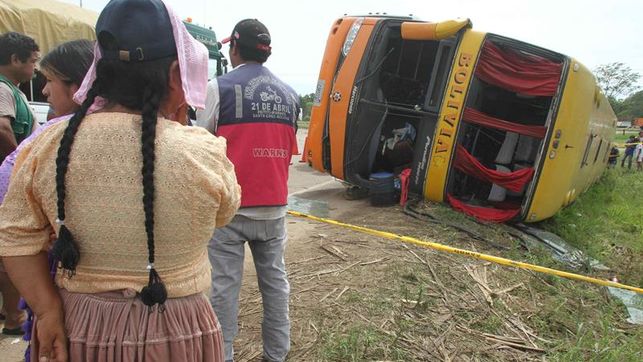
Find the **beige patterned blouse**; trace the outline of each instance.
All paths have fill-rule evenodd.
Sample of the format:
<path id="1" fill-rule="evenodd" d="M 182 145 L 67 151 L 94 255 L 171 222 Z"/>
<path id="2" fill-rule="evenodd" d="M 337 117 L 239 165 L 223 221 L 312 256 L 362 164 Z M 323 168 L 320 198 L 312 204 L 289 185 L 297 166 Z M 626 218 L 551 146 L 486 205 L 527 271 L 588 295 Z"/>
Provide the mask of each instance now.
<path id="1" fill-rule="evenodd" d="M 72 292 L 93 293 L 130 288 L 138 291 L 147 284 L 148 274 L 146 269 L 148 253 L 144 224 L 140 116 L 122 113 L 98 113 L 85 117 L 72 146 L 66 184 L 67 195 L 65 200 L 66 224 L 79 245 L 81 256 L 75 275 L 69 279 L 59 272 L 55 280 L 59 286 Z M 159 119 L 156 140 L 154 221 L 156 268 L 165 283 L 170 297 L 186 296 L 207 290 L 210 284 L 210 267 L 206 247 L 215 227 L 223 226 L 231 220 L 239 206 L 240 194 L 232 163 L 227 159 L 225 139 L 213 136 L 200 127 L 187 127 L 165 119 Z M 33 255 L 48 247 L 48 236 L 57 216 L 56 206 L 55 161 L 60 140 L 68 121 L 62 121 L 46 130 L 18 156 L 8 193 L 0 209 L 0 256 Z"/>

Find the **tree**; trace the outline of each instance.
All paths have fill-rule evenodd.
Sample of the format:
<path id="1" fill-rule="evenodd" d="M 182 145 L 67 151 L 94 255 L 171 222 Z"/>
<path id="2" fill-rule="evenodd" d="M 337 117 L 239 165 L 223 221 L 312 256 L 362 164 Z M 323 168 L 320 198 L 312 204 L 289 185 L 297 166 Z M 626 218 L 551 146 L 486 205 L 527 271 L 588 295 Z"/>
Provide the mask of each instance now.
<path id="1" fill-rule="evenodd" d="M 626 97 L 639 88 L 637 83 L 641 76 L 639 73 L 635 72 L 628 66 L 621 62 L 612 62 L 614 63 L 605 64 L 598 66 L 594 71 L 598 83 L 608 98 L 616 99 L 624 96 Z"/>
<path id="2" fill-rule="evenodd" d="M 614 112 L 617 116 L 619 120 L 624 120 L 624 119 L 621 115 L 624 109 L 624 100 L 619 100 L 613 97 L 608 97 L 608 100 Z"/>
<path id="3" fill-rule="evenodd" d="M 312 106 L 313 106 L 315 94 L 313 93 L 309 93 L 311 94 L 304 95 L 300 95 L 300 105 L 302 108 L 302 121 L 307 123 L 310 119 Z"/>
<path id="4" fill-rule="evenodd" d="M 632 120 L 638 118 L 643 118 L 643 91 L 640 91 L 630 96 L 621 102 L 622 107 L 619 111 L 615 111 L 619 119 L 628 120 Z"/>

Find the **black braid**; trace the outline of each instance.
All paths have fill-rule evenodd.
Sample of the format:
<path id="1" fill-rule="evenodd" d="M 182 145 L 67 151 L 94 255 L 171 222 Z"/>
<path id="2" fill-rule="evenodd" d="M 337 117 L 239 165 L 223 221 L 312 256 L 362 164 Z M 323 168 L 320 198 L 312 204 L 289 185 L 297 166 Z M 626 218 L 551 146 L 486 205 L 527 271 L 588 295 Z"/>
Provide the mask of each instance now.
<path id="1" fill-rule="evenodd" d="M 79 248 L 71 233 L 64 223 L 65 217 L 65 199 L 66 193 L 65 178 L 68 168 L 71 150 L 78 129 L 88 110 L 93 103 L 98 93 L 98 87 L 96 82 L 89 91 L 85 100 L 78 111 L 71 117 L 61 139 L 56 160 L 56 180 L 57 202 L 57 221 L 60 225 L 58 237 L 53 246 L 52 252 L 56 260 L 60 263 L 59 266 L 69 277 L 73 276 L 80 257 Z"/>
<path id="2" fill-rule="evenodd" d="M 143 200 L 145 216 L 145 228 L 147 236 L 149 280 L 148 285 L 141 290 L 141 298 L 143 303 L 151 307 L 156 304 L 163 305 L 167 298 L 167 292 L 165 287 L 154 267 L 155 256 L 154 233 L 154 196 L 155 191 L 154 182 L 155 142 L 156 134 L 157 114 L 161 100 L 162 94 L 157 91 L 150 86 L 147 86 L 143 96 L 144 102 L 142 110 L 142 123 L 141 146 L 143 161 L 142 173 L 143 179 Z"/>
<path id="3" fill-rule="evenodd" d="M 141 299 L 149 308 L 159 303 L 161 312 L 167 297 L 167 291 L 154 267 L 155 254 L 154 235 L 154 181 L 155 145 L 157 116 L 161 101 L 167 95 L 168 89 L 168 69 L 176 57 L 169 57 L 157 60 L 131 63 L 115 60 L 101 59 L 96 65 L 96 80 L 80 110 L 72 117 L 61 141 L 57 161 L 58 218 L 64 221 L 65 176 L 69 159 L 69 152 L 80 123 L 96 96 L 102 97 L 110 104 L 116 104 L 134 110 L 140 110 L 142 115 L 141 151 L 143 158 L 142 174 L 143 178 L 143 200 L 145 216 L 145 229 L 147 237 L 148 255 L 149 283 L 140 291 Z M 72 275 L 79 260 L 78 246 L 65 226 L 61 225 L 59 237 L 54 246 L 54 252 L 62 267 Z"/>

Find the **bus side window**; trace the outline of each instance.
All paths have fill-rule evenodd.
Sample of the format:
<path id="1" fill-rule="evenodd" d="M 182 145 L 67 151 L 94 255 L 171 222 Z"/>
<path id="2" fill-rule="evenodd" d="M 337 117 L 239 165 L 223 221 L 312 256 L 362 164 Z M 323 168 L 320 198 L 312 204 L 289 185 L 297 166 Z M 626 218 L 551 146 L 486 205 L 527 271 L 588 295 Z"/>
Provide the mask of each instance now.
<path id="1" fill-rule="evenodd" d="M 453 41 L 442 40 L 438 51 L 436 65 L 433 70 L 425 102 L 425 109 L 434 112 L 438 112 L 441 105 L 442 96 L 445 91 L 444 86 L 449 73 L 449 68 L 451 65 L 451 60 L 453 56 L 454 45 Z"/>
<path id="2" fill-rule="evenodd" d="M 595 156 L 594 163 L 596 163 L 598 159 L 600 152 L 603 140 L 601 139 L 600 139 L 598 148 L 597 149 Z"/>
<path id="3" fill-rule="evenodd" d="M 605 151 L 604 155 L 603 160 L 604 163 L 608 161 L 608 156 L 610 152 L 611 148 L 611 143 L 608 143 L 608 144 Z"/>
<path id="4" fill-rule="evenodd" d="M 588 138 L 588 139 L 584 153 L 583 159 L 581 164 L 581 168 L 587 165 L 587 160 L 591 146 L 593 142 L 595 135 L 591 134 L 590 134 Z"/>

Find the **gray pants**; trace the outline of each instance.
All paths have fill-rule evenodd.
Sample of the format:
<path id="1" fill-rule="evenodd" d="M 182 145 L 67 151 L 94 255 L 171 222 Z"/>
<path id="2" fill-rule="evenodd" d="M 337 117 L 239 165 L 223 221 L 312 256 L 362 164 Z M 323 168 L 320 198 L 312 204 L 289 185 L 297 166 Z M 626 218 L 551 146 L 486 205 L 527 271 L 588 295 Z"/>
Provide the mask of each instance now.
<path id="1" fill-rule="evenodd" d="M 225 347 L 225 361 L 233 361 L 233 342 L 238 332 L 238 303 L 242 280 L 244 260 L 244 245 L 247 240 L 252 253 L 262 299 L 264 315 L 262 323 L 263 357 L 270 361 L 284 361 L 290 349 L 290 325 L 288 304 L 290 288 L 285 269 L 284 252 L 287 240 L 285 217 L 274 220 L 254 220 L 237 214 L 230 223 L 223 228 L 216 229 L 208 248 L 209 258 L 212 265 L 212 293 L 211 302 L 222 328 Z"/>

